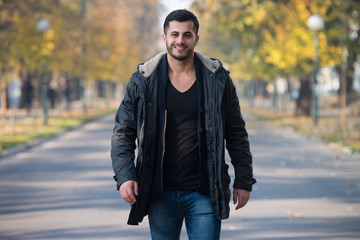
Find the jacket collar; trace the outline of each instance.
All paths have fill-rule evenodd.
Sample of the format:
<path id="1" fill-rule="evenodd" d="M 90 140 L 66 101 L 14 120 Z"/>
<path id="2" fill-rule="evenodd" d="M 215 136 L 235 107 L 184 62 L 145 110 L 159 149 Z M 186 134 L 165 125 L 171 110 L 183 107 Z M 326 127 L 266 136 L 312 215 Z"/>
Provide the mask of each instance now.
<path id="1" fill-rule="evenodd" d="M 161 60 L 166 53 L 167 52 L 162 52 L 157 55 L 146 62 L 141 64 L 139 64 L 138 69 L 139 72 L 146 78 L 150 76 L 157 67 L 158 67 Z M 212 72 L 215 73 L 222 65 L 220 61 L 216 59 L 213 59 L 201 54 L 202 53 L 195 52 L 195 53 L 199 59 L 205 66 L 207 68 Z"/>
<path id="2" fill-rule="evenodd" d="M 220 61 L 201 54 L 202 53 L 195 52 L 197 56 L 200 60 L 205 66 L 207 68 L 212 72 L 215 73 L 222 65 Z"/>

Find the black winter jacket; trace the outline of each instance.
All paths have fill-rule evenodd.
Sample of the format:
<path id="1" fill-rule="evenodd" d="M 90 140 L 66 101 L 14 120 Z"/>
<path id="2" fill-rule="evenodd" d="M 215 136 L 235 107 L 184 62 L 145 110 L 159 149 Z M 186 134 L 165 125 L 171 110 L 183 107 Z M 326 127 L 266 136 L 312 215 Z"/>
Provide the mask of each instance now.
<path id="1" fill-rule="evenodd" d="M 154 176 L 159 170 L 154 160 L 157 156 L 159 108 L 158 98 L 159 90 L 158 84 L 159 74 L 158 68 L 161 61 L 166 55 L 161 53 L 148 61 L 139 65 L 137 70 L 130 79 L 124 98 L 116 114 L 111 146 L 111 158 L 118 190 L 123 182 L 130 180 L 137 181 L 139 185 L 139 194 L 136 202 L 132 207 L 127 224 L 136 225 L 147 215 L 147 209 L 152 193 L 152 185 Z M 225 161 L 225 144 L 235 170 L 235 179 L 232 187 L 252 191 L 252 185 L 257 181 L 253 178 L 252 159 L 245 123 L 241 115 L 239 103 L 234 85 L 228 73 L 218 60 L 207 57 L 196 52 L 196 56 L 201 62 L 203 85 L 206 141 L 207 169 L 210 191 L 210 195 L 216 215 L 218 219 L 225 219 L 229 217 L 229 204 L 231 193 L 229 188 L 230 180 L 228 172 L 228 166 Z M 137 156 L 134 164 L 136 145 L 137 147 Z"/>

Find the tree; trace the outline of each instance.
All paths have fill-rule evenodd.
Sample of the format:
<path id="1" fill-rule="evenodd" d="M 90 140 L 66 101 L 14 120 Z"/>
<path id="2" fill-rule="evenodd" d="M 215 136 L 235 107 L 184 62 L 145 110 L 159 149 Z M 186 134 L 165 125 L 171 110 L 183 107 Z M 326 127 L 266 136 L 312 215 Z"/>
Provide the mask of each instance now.
<path id="1" fill-rule="evenodd" d="M 314 53 L 313 46 L 313 34 L 306 25 L 307 20 L 312 14 L 317 13 L 323 16 L 326 21 L 326 29 L 319 34 L 319 46 L 320 66 L 339 66 L 341 62 L 341 50 L 345 45 L 349 49 L 354 49 L 355 42 L 344 41 L 347 43 L 340 45 L 341 36 L 348 36 L 351 25 L 359 27 L 359 3 L 355 1 L 328 0 L 324 1 L 317 0 L 313 1 L 309 0 L 253 0 L 234 1 L 226 0 L 196 0 L 192 6 L 198 11 L 200 18 L 207 20 L 211 32 L 221 32 L 222 38 L 239 40 L 236 53 L 237 59 L 231 58 L 231 68 L 232 74 L 244 80 L 259 78 L 272 82 L 278 76 L 298 76 L 303 84 L 299 96 L 296 114 L 301 115 L 310 115 L 310 109 L 311 100 L 308 96 L 311 92 L 311 74 L 313 70 Z M 339 26 L 339 22 L 345 22 L 347 27 Z M 355 57 L 359 52 L 357 50 L 353 53 Z M 349 66 L 353 63 L 349 61 Z"/>
<path id="2" fill-rule="evenodd" d="M 329 40 L 329 44 L 338 47 L 343 53 L 347 53 L 347 57 L 343 58 L 346 68 L 342 70 L 340 64 L 336 64 L 341 75 L 345 75 L 346 82 L 341 82 L 340 89 L 340 93 L 344 85 L 346 85 L 346 91 L 348 94 L 348 101 L 354 98 L 353 84 L 354 68 L 354 64 L 358 55 L 360 54 L 360 2 L 355 0 L 344 1 L 336 0 L 332 0 L 328 7 L 325 17 L 326 17 L 327 26 L 325 30 Z"/>
<path id="3" fill-rule="evenodd" d="M 10 77 L 5 78 L 10 74 L 15 74 L 21 76 L 24 87 L 28 83 L 32 83 L 35 91 L 40 88 L 38 81 L 33 81 L 44 73 L 44 62 L 48 66 L 46 72 L 51 73 L 59 78 L 65 77 L 70 80 L 74 79 L 87 78 L 117 82 L 121 81 L 126 82 L 132 72 L 136 70 L 136 64 L 142 61 L 150 55 L 157 51 L 157 43 L 154 39 L 157 34 L 159 1 L 121 0 L 108 1 L 92 0 L 75 1 L 67 0 L 46 0 L 42 1 L 32 0 L 25 1 L 17 0 L 2 0 L 0 4 L 0 61 L 2 106 L 5 107 L 6 97 L 6 90 Z M 36 32 L 36 23 L 41 18 L 47 18 L 51 23 L 51 29 L 43 35 Z"/>

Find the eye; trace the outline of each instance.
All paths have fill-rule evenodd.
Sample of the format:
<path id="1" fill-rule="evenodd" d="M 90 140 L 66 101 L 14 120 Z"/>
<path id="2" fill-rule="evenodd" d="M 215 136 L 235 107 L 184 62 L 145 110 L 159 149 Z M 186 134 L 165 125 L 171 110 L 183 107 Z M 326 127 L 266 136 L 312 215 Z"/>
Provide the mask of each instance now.
<path id="1" fill-rule="evenodd" d="M 191 33 L 187 33 L 183 35 L 185 36 L 183 37 L 188 38 L 192 38 L 193 35 Z"/>

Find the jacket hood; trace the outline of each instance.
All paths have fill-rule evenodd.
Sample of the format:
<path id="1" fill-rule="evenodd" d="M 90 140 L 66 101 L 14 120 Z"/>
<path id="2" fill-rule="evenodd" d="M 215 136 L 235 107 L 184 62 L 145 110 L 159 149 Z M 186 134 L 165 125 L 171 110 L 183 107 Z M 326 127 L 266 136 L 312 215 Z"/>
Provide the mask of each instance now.
<path id="1" fill-rule="evenodd" d="M 166 53 L 167 52 L 162 52 L 152 58 L 146 62 L 138 65 L 138 70 L 145 78 L 149 77 L 158 66 L 161 60 Z M 215 73 L 222 65 L 220 61 L 216 59 L 211 58 L 201 54 L 202 53 L 195 52 L 195 53 L 200 60 L 205 66 L 207 68 L 212 72 Z"/>

